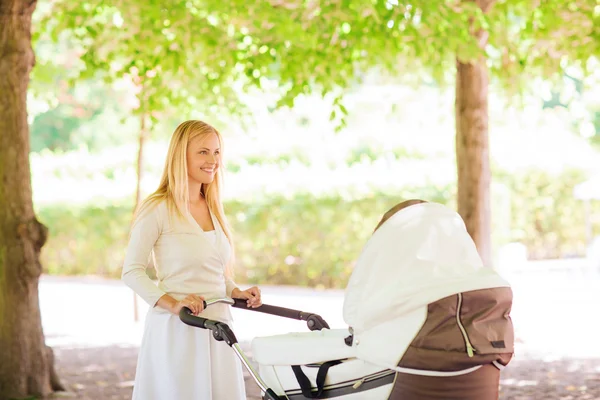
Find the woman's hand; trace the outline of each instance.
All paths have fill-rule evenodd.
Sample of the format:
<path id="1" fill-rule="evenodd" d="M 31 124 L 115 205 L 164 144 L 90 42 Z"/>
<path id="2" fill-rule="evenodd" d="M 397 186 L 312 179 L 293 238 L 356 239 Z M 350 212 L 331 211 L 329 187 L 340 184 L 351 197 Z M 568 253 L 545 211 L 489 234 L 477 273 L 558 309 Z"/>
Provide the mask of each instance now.
<path id="1" fill-rule="evenodd" d="M 192 294 L 190 294 L 180 301 L 177 302 L 173 307 L 172 312 L 178 316 L 180 311 L 183 307 L 189 308 L 192 312 L 192 314 L 196 316 L 202 312 L 204 308 L 204 297 Z"/>
<path id="2" fill-rule="evenodd" d="M 237 288 L 234 288 L 231 294 L 231 298 L 243 299 L 247 300 L 247 306 L 251 308 L 256 308 L 262 306 L 261 294 L 261 290 L 255 286 L 243 291 Z"/>

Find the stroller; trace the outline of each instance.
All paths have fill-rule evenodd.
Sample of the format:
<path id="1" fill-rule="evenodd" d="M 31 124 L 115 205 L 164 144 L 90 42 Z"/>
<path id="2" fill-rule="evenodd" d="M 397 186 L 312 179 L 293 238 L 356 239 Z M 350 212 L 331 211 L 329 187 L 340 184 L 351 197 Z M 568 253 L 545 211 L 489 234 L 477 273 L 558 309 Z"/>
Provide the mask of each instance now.
<path id="1" fill-rule="evenodd" d="M 263 392 L 263 399 L 295 399 L 318 398 L 421 400 L 432 399 L 490 400 L 498 398 L 500 370 L 510 362 L 514 349 L 514 336 L 511 318 L 512 294 L 509 284 L 491 269 L 484 266 L 460 216 L 453 211 L 437 203 L 401 204 L 388 212 L 363 249 L 345 291 L 343 315 L 349 329 L 330 329 L 326 321 L 317 314 L 268 305 L 247 309 L 245 301 L 227 298 L 207 301 L 206 307 L 215 302 L 224 302 L 238 308 L 306 321 L 310 331 L 255 338 L 251 345 L 254 358 L 259 366 L 256 372 L 238 344 L 234 334 L 227 324 L 193 316 L 188 309 L 182 309 L 180 319 L 188 325 L 211 330 L 214 338 L 230 345 Z"/>

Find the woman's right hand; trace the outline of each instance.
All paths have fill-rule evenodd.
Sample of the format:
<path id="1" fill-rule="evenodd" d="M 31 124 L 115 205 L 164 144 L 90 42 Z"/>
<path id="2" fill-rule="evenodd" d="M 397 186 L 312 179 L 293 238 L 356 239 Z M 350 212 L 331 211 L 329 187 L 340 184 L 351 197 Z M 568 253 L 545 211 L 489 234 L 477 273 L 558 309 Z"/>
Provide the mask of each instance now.
<path id="1" fill-rule="evenodd" d="M 192 294 L 190 294 L 183 299 L 177 302 L 174 306 L 172 312 L 176 315 L 178 315 L 182 308 L 187 307 L 192 311 L 192 314 L 197 316 L 199 314 L 204 310 L 204 297 Z"/>

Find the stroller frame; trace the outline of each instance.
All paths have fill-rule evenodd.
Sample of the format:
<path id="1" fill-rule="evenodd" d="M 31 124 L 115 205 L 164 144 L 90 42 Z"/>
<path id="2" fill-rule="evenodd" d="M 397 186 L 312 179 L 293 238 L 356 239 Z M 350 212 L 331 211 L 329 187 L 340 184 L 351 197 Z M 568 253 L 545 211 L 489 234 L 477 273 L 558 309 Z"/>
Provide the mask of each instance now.
<path id="1" fill-rule="evenodd" d="M 277 395 L 273 389 L 269 388 L 251 364 L 248 358 L 242 350 L 234 333 L 231 329 L 228 324 L 222 322 L 194 316 L 189 308 L 183 307 L 179 314 L 181 321 L 190 326 L 210 330 L 215 340 L 224 342 L 231 347 L 251 376 L 255 381 L 262 391 L 264 400 L 282 400 L 285 399 Z M 306 321 L 310 331 L 319 330 L 325 328 L 330 329 L 329 325 L 320 315 L 281 307 L 264 304 L 256 308 L 248 308 L 245 300 L 228 298 L 218 298 L 204 301 L 204 308 L 217 303 L 224 303 L 236 308 L 265 313 L 292 319 Z M 319 388 L 310 388 L 311 394 L 315 389 L 319 392 Z M 299 398 L 306 398 L 302 393 Z"/>

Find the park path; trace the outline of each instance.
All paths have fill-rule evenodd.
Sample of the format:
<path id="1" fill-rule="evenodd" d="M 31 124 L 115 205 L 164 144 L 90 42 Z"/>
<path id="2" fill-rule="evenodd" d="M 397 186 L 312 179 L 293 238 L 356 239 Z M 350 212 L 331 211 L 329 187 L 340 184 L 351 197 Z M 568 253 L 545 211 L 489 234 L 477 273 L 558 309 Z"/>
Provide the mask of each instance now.
<path id="1" fill-rule="evenodd" d="M 549 399 L 600 399 L 600 279 L 582 268 L 580 260 L 563 260 L 559 262 L 543 264 L 537 263 L 530 273 L 517 272 L 507 275 L 512 284 L 514 293 L 514 306 L 512 314 L 518 341 L 515 359 L 502 375 L 502 399 L 526 400 Z M 133 293 L 120 282 L 89 277 L 80 278 L 43 276 L 40 282 L 40 304 L 47 343 L 55 348 L 58 370 L 70 391 L 55 397 L 118 400 L 130 398 L 138 347 L 141 339 L 146 305 L 138 299 L 139 321 L 134 322 Z M 343 290 L 319 290 L 291 287 L 261 286 L 265 303 L 318 313 L 326 319 L 332 328 L 345 328 L 342 314 Z M 252 337 L 307 330 L 305 323 L 242 310 L 233 309 L 236 337 L 247 351 Z M 254 382 L 247 377 L 248 399 L 258 399 L 259 394 Z"/>

